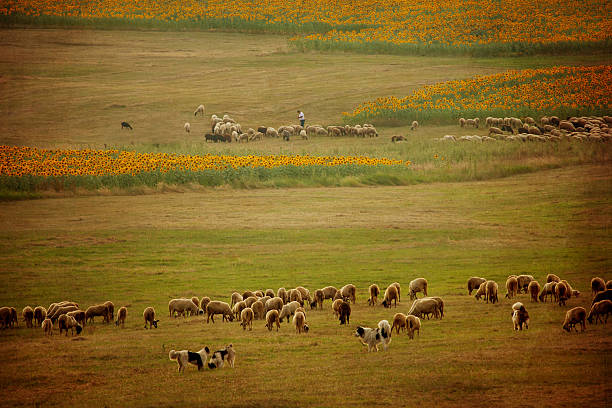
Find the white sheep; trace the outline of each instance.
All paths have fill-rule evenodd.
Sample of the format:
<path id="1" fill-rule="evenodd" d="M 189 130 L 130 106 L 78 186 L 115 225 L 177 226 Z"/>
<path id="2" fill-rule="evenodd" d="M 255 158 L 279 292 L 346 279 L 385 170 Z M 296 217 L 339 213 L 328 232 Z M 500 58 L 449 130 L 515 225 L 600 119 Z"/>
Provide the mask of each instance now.
<path id="1" fill-rule="evenodd" d="M 299 302 L 295 301 L 292 301 L 287 304 L 283 306 L 280 312 L 279 317 L 281 321 L 285 318 L 287 319 L 287 324 L 289 321 L 291 316 L 295 314 L 297 310 L 300 306 Z"/>
<path id="2" fill-rule="evenodd" d="M 339 290 L 342 296 L 350 299 L 353 304 L 355 304 L 356 300 L 356 287 L 352 284 L 348 284 L 344 286 Z"/>
<path id="3" fill-rule="evenodd" d="M 418 121 L 414 120 L 411 125 L 410 129 L 412 130 L 416 130 L 417 129 L 419 125 Z"/>
<path id="4" fill-rule="evenodd" d="M 439 318 L 439 304 L 437 300 L 430 298 L 424 298 L 420 299 L 416 299 L 413 303 L 407 315 L 412 315 L 418 317 L 422 317 L 423 315 L 427 315 L 428 319 L 430 314 L 433 314 L 435 318 Z"/>
<path id="5" fill-rule="evenodd" d="M 184 124 L 184 128 L 187 133 L 190 133 L 190 124 L 191 123 L 187 122 Z"/>
<path id="6" fill-rule="evenodd" d="M 267 330 L 271 331 L 275 323 L 278 331 L 280 327 L 280 323 L 279 314 L 278 310 L 274 309 L 270 310 L 266 313 L 266 324 L 265 326 L 269 329 Z"/>
<path id="7" fill-rule="evenodd" d="M 193 315 L 198 315 L 199 309 L 197 305 L 190 299 L 180 298 L 182 299 L 174 299 L 170 300 L 168 305 L 169 309 L 170 317 L 175 317 L 175 312 L 177 316 L 181 316 L 181 315 L 185 317 L 190 314 Z"/>
<path id="8" fill-rule="evenodd" d="M 265 305 L 265 309 L 266 313 L 271 310 L 276 310 L 279 312 L 281 311 L 284 304 L 282 299 L 278 296 L 273 298 L 266 301 Z"/>
<path id="9" fill-rule="evenodd" d="M 196 109 L 194 112 L 194 116 L 198 116 L 197 115 L 199 112 L 203 117 L 205 109 L 205 108 L 203 104 L 200 104 Z"/>
<path id="10" fill-rule="evenodd" d="M 426 279 L 424 278 L 418 278 L 413 280 L 412 280 L 409 285 L 409 289 L 410 299 L 412 300 L 418 297 L 415 295 L 419 292 L 423 292 L 426 297 L 427 295 L 427 289 L 428 283 Z"/>
<path id="11" fill-rule="evenodd" d="M 211 318 L 214 324 L 214 314 L 222 314 L 222 320 L 225 321 L 225 320 L 232 321 L 234 317 L 229 305 L 225 302 L 219 301 L 210 301 L 206 307 L 207 319 L 207 324 Z"/>

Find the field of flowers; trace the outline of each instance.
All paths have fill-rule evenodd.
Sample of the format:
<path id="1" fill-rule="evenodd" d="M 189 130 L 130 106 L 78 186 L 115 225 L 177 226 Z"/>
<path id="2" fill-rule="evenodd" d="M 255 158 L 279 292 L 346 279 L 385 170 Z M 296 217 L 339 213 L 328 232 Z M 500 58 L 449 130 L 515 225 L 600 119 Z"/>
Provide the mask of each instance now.
<path id="1" fill-rule="evenodd" d="M 368 122 L 380 122 L 408 123 L 416 119 L 428 122 L 451 123 L 460 117 L 513 116 L 527 116 L 556 115 L 560 117 L 588 115 L 602 115 L 612 113 L 612 65 L 607 65 L 574 67 L 562 66 L 540 69 L 512 70 L 489 76 L 480 76 L 467 80 L 449 81 L 418 89 L 412 94 L 402 98 L 391 96 L 360 104 L 352 113 L 345 113 L 345 119 L 349 122 L 359 123 Z"/>
<path id="2" fill-rule="evenodd" d="M 608 49 L 612 38 L 612 23 L 608 17 L 612 12 L 612 3 L 605 0 L 585 0 L 579 3 L 571 0 L 518 0 L 507 5 L 494 0 L 476 1 L 455 0 L 443 1 L 431 1 L 363 0 L 347 2 L 324 0 L 305 2 L 298 0 L 271 0 L 263 3 L 246 0 L 140 0 L 94 0 L 86 2 L 71 0 L 59 2 L 52 0 L 0 0 L 0 21 L 6 24 L 24 23 L 104 27 L 176 29 L 225 29 L 229 30 L 297 34 L 290 41 L 299 48 L 334 49 L 392 53 L 460 53 L 483 54 L 576 51 L 583 51 L 587 48 Z"/>

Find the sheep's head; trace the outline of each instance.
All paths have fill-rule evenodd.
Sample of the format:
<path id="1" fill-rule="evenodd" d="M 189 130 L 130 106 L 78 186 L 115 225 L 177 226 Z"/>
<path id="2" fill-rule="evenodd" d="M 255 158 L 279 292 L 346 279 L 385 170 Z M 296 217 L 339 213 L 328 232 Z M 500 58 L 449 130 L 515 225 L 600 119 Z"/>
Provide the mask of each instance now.
<path id="1" fill-rule="evenodd" d="M 317 305 L 317 302 L 316 301 L 312 301 L 310 304 L 311 309 L 315 309 Z"/>
<path id="2" fill-rule="evenodd" d="M 81 325 L 79 323 L 78 325 L 77 323 L 76 328 L 77 335 L 81 333 L 83 329 Z"/>
<path id="3" fill-rule="evenodd" d="M 309 330 L 309 326 L 305 324 L 304 325 L 304 331 L 307 333 Z"/>
<path id="4" fill-rule="evenodd" d="M 158 328 L 158 325 L 159 319 L 155 320 L 154 321 L 153 319 L 152 324 L 155 328 Z"/>
<path id="5" fill-rule="evenodd" d="M 565 324 L 562 326 L 564 330 L 567 330 L 565 331 L 569 332 L 571 331 L 571 327 L 570 329 L 569 324 L 565 323 L 567 324 Z"/>

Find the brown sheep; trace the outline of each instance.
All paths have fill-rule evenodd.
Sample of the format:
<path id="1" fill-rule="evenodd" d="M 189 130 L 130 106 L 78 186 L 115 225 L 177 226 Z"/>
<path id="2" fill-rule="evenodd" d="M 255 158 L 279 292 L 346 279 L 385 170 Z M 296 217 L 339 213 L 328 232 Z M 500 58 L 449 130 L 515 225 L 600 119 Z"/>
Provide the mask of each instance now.
<path id="1" fill-rule="evenodd" d="M 78 323 L 85 327 L 86 324 L 85 311 L 79 310 L 72 311 L 67 313 L 67 315 L 73 317 L 77 322 Z"/>
<path id="2" fill-rule="evenodd" d="M 304 301 L 303 303 L 302 295 L 300 291 L 296 289 L 290 289 L 289 292 L 289 302 L 296 301 L 301 305 L 303 306 Z"/>
<path id="3" fill-rule="evenodd" d="M 486 298 L 485 300 L 488 304 L 489 300 L 492 304 L 499 302 L 498 297 L 498 284 L 494 281 L 490 280 L 492 281 L 487 281 L 486 286 Z"/>
<path id="4" fill-rule="evenodd" d="M 338 317 L 339 317 L 340 305 L 342 304 L 343 300 L 344 299 L 336 299 L 332 304 L 332 310 L 335 316 Z"/>
<path id="5" fill-rule="evenodd" d="M 246 330 L 247 324 L 249 327 L 249 331 L 252 331 L 252 322 L 254 318 L 254 314 L 253 310 L 249 307 L 245 307 L 241 312 L 240 317 L 241 322 L 240 324 L 243 328 L 243 330 Z"/>
<path id="6" fill-rule="evenodd" d="M 311 301 L 311 309 L 316 309 L 317 305 L 321 310 L 323 308 L 324 294 L 323 290 L 321 289 L 317 289 L 314 293 L 314 299 L 312 303 Z"/>
<path id="7" fill-rule="evenodd" d="M 36 323 L 37 326 L 40 326 L 47 316 L 47 312 L 45 308 L 41 306 L 37 306 L 34 310 L 34 319 Z"/>
<path id="8" fill-rule="evenodd" d="M 306 319 L 304 313 L 300 311 L 296 311 L 293 318 L 293 323 L 296 328 L 296 332 L 297 334 L 301 334 L 302 332 L 307 333 L 308 331 L 308 326 L 306 323 Z"/>
<path id="9" fill-rule="evenodd" d="M 312 300 L 310 293 L 310 291 L 302 286 L 299 286 L 295 288 L 300 292 L 303 302 L 307 302 L 310 303 Z M 302 307 L 303 305 L 303 303 L 302 302 Z"/>
<path id="10" fill-rule="evenodd" d="M 554 298 L 555 288 L 558 282 L 552 281 L 551 282 L 547 282 L 542 288 L 542 289 L 538 298 L 541 302 L 546 302 L 546 299 L 550 294 L 551 298 L 551 302 Z"/>
<path id="11" fill-rule="evenodd" d="M 143 316 L 145 323 L 145 324 L 144 328 L 147 329 L 147 322 L 149 325 L 148 329 L 151 329 L 153 325 L 156 329 L 158 326 L 159 319 L 155 319 L 155 311 L 153 307 L 148 307 L 144 309 Z"/>
<path id="12" fill-rule="evenodd" d="M 378 295 L 380 294 L 380 290 L 377 284 L 373 284 L 369 286 L 369 291 L 370 297 L 368 300 L 368 305 L 373 306 L 377 304 L 378 300 Z"/>
<path id="13" fill-rule="evenodd" d="M 200 301 L 200 309 L 203 311 L 205 311 L 208 304 L 211 300 L 210 297 L 204 296 Z"/>
<path id="14" fill-rule="evenodd" d="M 347 284 L 340 289 L 340 291 L 343 297 L 348 298 L 349 298 L 352 303 L 355 304 L 356 302 L 356 287 L 352 284 Z"/>
<path id="15" fill-rule="evenodd" d="M 231 310 L 229 305 L 225 302 L 219 301 L 212 301 L 208 303 L 206 311 L 207 315 L 207 324 L 211 319 L 214 324 L 214 315 L 218 314 L 222 314 L 222 321 L 229 320 L 231 323 L 234 319 L 234 315 Z"/>
<path id="16" fill-rule="evenodd" d="M 92 324 L 94 321 L 94 317 L 98 316 L 102 316 L 104 319 L 104 321 L 108 321 L 109 317 L 108 318 L 109 314 L 108 306 L 104 304 L 103 304 L 91 306 L 85 311 L 86 317 L 86 321 L 90 322 L 90 319 Z"/>
<path id="17" fill-rule="evenodd" d="M 242 295 L 242 300 L 246 300 L 248 297 L 255 296 L 255 293 L 251 291 L 245 291 Z"/>
<path id="18" fill-rule="evenodd" d="M 273 290 L 271 289 L 266 289 L 264 295 L 265 296 L 269 296 L 271 298 L 275 297 L 275 294 Z"/>
<path id="19" fill-rule="evenodd" d="M 472 291 L 478 289 L 482 283 L 486 282 L 486 279 L 478 277 L 472 277 L 468 280 L 467 284 L 468 292 L 469 295 L 472 295 Z"/>
<path id="20" fill-rule="evenodd" d="M 547 277 L 546 283 L 553 282 L 559 282 L 560 280 L 560 279 L 557 275 L 553 274 L 548 274 Z"/>
<path id="21" fill-rule="evenodd" d="M 520 293 L 521 291 L 525 293 L 527 293 L 528 284 L 533 280 L 534 280 L 534 277 L 530 275 L 520 275 L 517 277 L 518 285 L 518 292 Z"/>
<path id="22" fill-rule="evenodd" d="M 245 300 L 244 301 L 246 305 L 246 307 L 251 307 L 254 302 L 258 300 L 258 298 L 256 297 L 250 297 Z"/>
<path id="23" fill-rule="evenodd" d="M 251 309 L 253 310 L 255 320 L 256 319 L 264 319 L 265 317 L 265 313 L 264 309 L 265 309 L 264 305 L 262 302 L 258 300 L 251 305 Z"/>
<path id="24" fill-rule="evenodd" d="M 127 308 L 124 306 L 118 310 L 117 319 L 115 323 L 116 326 L 120 326 L 118 325 L 121 324 L 121 327 L 124 328 L 125 321 L 127 316 Z"/>
<path id="25" fill-rule="evenodd" d="M 265 305 L 265 309 L 266 313 L 270 310 L 274 309 L 278 311 L 279 312 L 281 311 L 284 304 L 282 299 L 280 297 L 276 297 L 266 301 Z"/>
<path id="26" fill-rule="evenodd" d="M 606 299 L 593 304 L 587 318 L 590 324 L 594 324 L 592 320 L 595 315 L 595 325 L 599 319 L 603 324 L 607 324 L 607 319 L 609 314 L 612 313 L 612 301 Z M 601 317 L 605 314 L 605 320 Z"/>
<path id="27" fill-rule="evenodd" d="M 480 298 L 484 296 L 484 299 L 487 300 L 486 283 L 488 282 L 484 281 L 486 282 L 481 283 L 475 295 L 476 300 L 480 300 Z"/>
<path id="28" fill-rule="evenodd" d="M 22 316 L 27 328 L 32 328 L 33 326 L 34 313 L 33 309 L 29 306 L 26 306 L 22 311 Z"/>
<path id="29" fill-rule="evenodd" d="M 420 334 L 421 322 L 419 318 L 419 317 L 412 315 L 408 315 L 406 319 L 407 329 L 407 335 L 408 335 L 410 339 L 414 339 L 414 332 L 416 331 Z"/>
<path id="30" fill-rule="evenodd" d="M 51 336 L 52 334 L 53 324 L 51 320 L 47 318 L 41 323 L 41 326 L 45 335 Z"/>
<path id="31" fill-rule="evenodd" d="M 596 277 L 591 280 L 592 296 L 592 297 L 596 296 L 598 292 L 606 290 L 606 284 L 605 282 L 602 278 Z"/>
<path id="32" fill-rule="evenodd" d="M 612 280 L 610 280 L 606 282 L 606 289 L 612 289 Z"/>
<path id="33" fill-rule="evenodd" d="M 397 282 L 393 282 L 391 285 L 395 286 L 397 290 L 398 298 L 398 302 L 401 302 L 401 287 L 399 283 Z"/>
<path id="34" fill-rule="evenodd" d="M 399 334 L 400 328 L 403 332 L 407 327 L 407 323 L 406 319 L 407 317 L 405 314 L 401 313 L 396 313 L 393 318 L 393 321 L 391 329 L 392 332 L 394 328 L 396 329 L 396 333 Z"/>
<path id="35" fill-rule="evenodd" d="M 241 294 L 237 292 L 233 292 L 231 296 L 231 299 L 230 306 L 233 308 L 235 304 L 243 300 L 243 298 Z"/>
<path id="36" fill-rule="evenodd" d="M 108 323 L 110 323 L 114 318 L 114 306 L 113 302 L 109 301 L 107 301 L 103 304 L 106 305 L 108 308 L 108 314 L 104 321 Z"/>
<path id="37" fill-rule="evenodd" d="M 340 304 L 339 309 L 339 317 L 340 323 L 341 325 L 346 324 L 348 325 L 350 322 L 351 307 L 349 302 L 344 301 Z"/>
<path id="38" fill-rule="evenodd" d="M 278 297 L 282 300 L 283 304 L 287 302 L 288 302 L 288 294 L 285 288 L 283 287 L 282 287 L 278 289 L 276 297 Z M 272 298 L 274 298 L 273 296 Z"/>
<path id="39" fill-rule="evenodd" d="M 324 299 L 334 299 L 338 290 L 338 289 L 333 286 L 328 286 L 321 289 L 323 291 Z"/>
<path id="40" fill-rule="evenodd" d="M 397 299 L 398 297 L 397 290 L 396 286 L 392 285 L 391 285 L 386 289 L 382 305 L 386 308 L 390 308 L 391 306 L 391 302 L 394 302 L 395 307 L 397 307 Z"/>
<path id="41" fill-rule="evenodd" d="M 274 309 L 270 310 L 266 313 L 266 322 L 265 326 L 267 327 L 269 331 L 272 331 L 273 326 L 276 324 L 277 330 L 278 331 L 280 327 L 280 323 L 279 314 L 278 310 Z"/>
<path id="42" fill-rule="evenodd" d="M 53 313 L 46 315 L 55 323 L 61 314 L 65 314 L 72 311 L 79 310 L 77 306 L 71 305 L 67 306 L 63 306 L 58 308 L 55 308 Z"/>
<path id="43" fill-rule="evenodd" d="M 507 293 L 504 297 L 511 299 L 516 296 L 517 296 L 519 288 L 519 284 L 517 278 L 513 277 L 509 277 L 506 282 Z"/>
<path id="44" fill-rule="evenodd" d="M 195 297 L 190 298 L 192 299 L 191 300 L 196 306 L 197 307 L 199 308 L 200 306 L 200 302 L 198 298 L 198 297 L 193 296 Z"/>
<path id="45" fill-rule="evenodd" d="M 570 332 L 573 327 L 577 333 L 578 329 L 574 326 L 578 323 L 582 324 L 581 325 L 581 331 L 585 332 L 586 326 L 585 320 L 587 315 L 586 310 L 582 307 L 575 307 L 575 308 L 568 310 L 562 328 L 568 332 Z"/>
<path id="46" fill-rule="evenodd" d="M 541 289 L 539 283 L 534 280 L 529 283 L 528 287 L 528 291 L 530 294 L 532 303 L 533 302 L 538 302 L 538 295 Z"/>
<path id="47" fill-rule="evenodd" d="M 82 326 L 78 324 L 74 318 L 63 313 L 58 319 L 58 325 L 60 334 L 61 336 L 62 330 L 66 330 L 66 337 L 68 333 L 68 329 L 70 329 L 73 336 L 76 328 L 77 336 L 82 330 Z"/>
<path id="48" fill-rule="evenodd" d="M 562 304 L 564 306 L 566 301 L 568 298 L 568 287 L 562 282 L 560 282 L 556 284 L 555 289 L 555 297 L 561 307 Z"/>

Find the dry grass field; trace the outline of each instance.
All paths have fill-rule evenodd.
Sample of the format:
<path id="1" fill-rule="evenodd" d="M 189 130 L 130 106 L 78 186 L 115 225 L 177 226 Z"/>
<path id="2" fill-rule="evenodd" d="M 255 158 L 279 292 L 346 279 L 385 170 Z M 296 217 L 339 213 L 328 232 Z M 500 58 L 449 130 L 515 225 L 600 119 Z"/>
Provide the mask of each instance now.
<path id="1" fill-rule="evenodd" d="M 350 179 L 333 188 L 268 188 L 248 189 L 161 186 L 151 189 L 59 192 L 38 200 L 0 201 L 0 306 L 32 307 L 66 299 L 77 301 L 83 308 L 109 300 L 129 310 L 125 329 L 97 321 L 78 336 L 44 338 L 42 330 L 20 327 L 0 331 L 0 406 L 222 406 L 227 407 L 444 406 L 552 407 L 582 405 L 599 408 L 611 405 L 610 362 L 612 325 L 588 325 L 585 333 L 567 333 L 560 329 L 567 309 L 576 306 L 590 307 L 590 279 L 595 276 L 611 279 L 612 176 L 608 145 L 508 147 L 461 145 L 438 147 L 430 140 L 447 133 L 467 134 L 457 127 L 423 124 L 419 134 L 405 144 L 390 145 L 391 134 L 409 134 L 406 128 L 381 128 L 380 139 L 318 139 L 281 144 L 269 139 L 260 144 L 204 144 L 201 139 L 211 113 L 229 113 L 247 127 L 295 122 L 295 109 L 303 109 L 311 123 L 339 123 L 342 115 L 362 101 L 392 94 L 403 95 L 422 85 L 522 67 L 610 62 L 610 55 L 492 59 L 303 53 L 288 50 L 284 37 L 247 34 L 33 29 L 0 30 L 0 144 L 45 147 L 102 148 L 106 145 L 142 151 L 229 154 L 365 154 L 415 160 L 415 186 L 350 187 Z M 232 291 L 303 286 L 311 289 L 355 283 L 358 297 L 348 326 L 340 326 L 326 301 L 323 310 L 305 311 L 311 332 L 300 336 L 285 322 L 279 332 L 269 332 L 259 320 L 246 332 L 236 322 L 207 324 L 202 317 L 169 318 L 167 302 L 176 297 L 206 296 L 229 302 Z M 426 321 L 416 339 L 394 334 L 388 352 L 368 353 L 352 334 L 358 325 L 372 326 L 410 308 L 407 288 L 412 278 L 427 277 L 431 294 L 445 299 L 445 317 Z M 526 294 L 518 296 L 532 316 L 529 331 L 513 332 L 510 312 L 513 301 L 503 297 L 508 274 L 531 274 L 542 284 L 548 272 L 560 275 L 582 293 L 565 306 L 530 302 Z M 168 350 L 220 348 L 230 342 L 237 350 L 236 367 L 198 372 L 192 365 L 178 375 L 176 363 L 168 360 Z M 402 300 L 397 308 L 368 307 L 366 291 L 371 282 L 383 287 L 396 280 L 402 284 Z M 490 305 L 467 295 L 466 280 L 473 275 L 494 279 L 500 286 L 500 304 Z M 447 177 L 445 168 L 431 158 L 441 154 L 473 176 Z M 160 320 L 158 329 L 143 330 L 142 310 L 154 305 Z M 193 111 L 200 102 L 206 104 L 206 118 L 194 118 Z M 134 131 L 119 130 L 124 119 L 133 124 Z M 496 164 L 519 169 L 496 173 Z M 190 135 L 181 128 L 186 121 L 193 123 Z"/>

